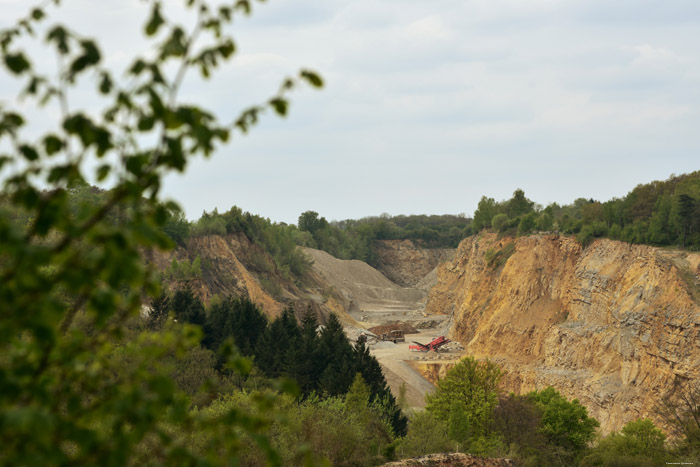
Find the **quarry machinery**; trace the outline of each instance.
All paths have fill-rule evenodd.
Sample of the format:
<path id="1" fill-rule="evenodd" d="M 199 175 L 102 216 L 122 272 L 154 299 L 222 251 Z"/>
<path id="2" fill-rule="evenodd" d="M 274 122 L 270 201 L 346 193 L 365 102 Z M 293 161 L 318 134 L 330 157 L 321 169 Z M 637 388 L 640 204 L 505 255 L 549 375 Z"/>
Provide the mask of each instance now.
<path id="1" fill-rule="evenodd" d="M 425 352 L 430 351 L 438 351 L 443 346 L 451 342 L 450 340 L 445 338 L 445 336 L 440 336 L 435 338 L 428 344 L 424 344 L 414 341 L 414 345 L 409 345 L 409 350 Z"/>
<path id="2" fill-rule="evenodd" d="M 404 332 L 401 330 L 391 330 L 391 331 L 384 333 L 379 336 L 381 340 L 386 341 L 390 341 L 394 343 L 405 342 Z"/>

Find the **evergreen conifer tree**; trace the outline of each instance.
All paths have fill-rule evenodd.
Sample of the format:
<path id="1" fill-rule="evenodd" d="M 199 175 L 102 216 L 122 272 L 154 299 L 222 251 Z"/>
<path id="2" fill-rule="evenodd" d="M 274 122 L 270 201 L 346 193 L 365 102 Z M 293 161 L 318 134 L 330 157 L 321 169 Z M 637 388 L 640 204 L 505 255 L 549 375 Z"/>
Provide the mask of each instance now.
<path id="1" fill-rule="evenodd" d="M 232 337 L 236 346 L 243 355 L 250 356 L 254 354 L 257 342 L 264 332 L 267 326 L 267 321 L 265 317 L 255 304 L 245 297 L 235 298 L 230 297 L 224 301 L 211 306 L 206 320 L 204 344 L 212 350 L 217 349 L 226 338 Z"/>
<path id="2" fill-rule="evenodd" d="M 161 328 L 168 316 L 170 307 L 170 300 L 166 293 L 164 292 L 152 300 L 147 322 L 150 329 L 156 330 Z"/>
<path id="3" fill-rule="evenodd" d="M 268 326 L 262 336 L 257 340 L 255 356 L 256 362 L 261 370 L 269 377 L 275 378 L 282 376 L 288 376 L 288 372 L 290 368 L 290 358 L 294 353 L 293 348 L 299 343 L 301 336 L 301 331 L 298 325 L 292 309 L 288 308 Z"/>
<path id="4" fill-rule="evenodd" d="M 353 349 L 344 333 L 342 326 L 336 315 L 332 313 L 320 336 L 319 347 L 319 359 L 323 368 L 319 381 L 319 391 L 330 396 L 338 396 L 346 393 L 352 382 L 355 375 Z"/>
<path id="5" fill-rule="evenodd" d="M 194 294 L 191 289 L 188 288 L 177 291 L 170 300 L 170 307 L 174 314 L 175 319 L 179 322 L 184 322 L 203 326 L 205 322 L 206 316 L 204 307 L 201 301 Z"/>
<path id="6" fill-rule="evenodd" d="M 302 394 L 305 398 L 318 388 L 318 380 L 323 369 L 320 366 L 321 360 L 319 357 L 319 344 L 320 340 L 317 332 L 318 322 L 314 313 L 309 309 L 303 316 L 301 324 L 301 337 L 298 345 L 291 349 L 290 359 L 295 362 L 294 373 L 289 375 L 298 382 Z"/>

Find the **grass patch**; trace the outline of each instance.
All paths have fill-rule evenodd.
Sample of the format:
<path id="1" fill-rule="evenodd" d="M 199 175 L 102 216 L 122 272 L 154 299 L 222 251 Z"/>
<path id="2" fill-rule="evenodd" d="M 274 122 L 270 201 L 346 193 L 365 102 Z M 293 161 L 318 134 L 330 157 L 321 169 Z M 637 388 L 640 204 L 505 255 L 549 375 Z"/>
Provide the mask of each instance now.
<path id="1" fill-rule="evenodd" d="M 679 274 L 681 278 L 687 285 L 687 289 L 693 300 L 696 304 L 700 304 L 700 285 L 692 271 L 688 268 L 678 267 Z"/>
<path id="2" fill-rule="evenodd" d="M 516 243 L 512 242 L 507 244 L 498 250 L 491 248 L 486 251 L 485 256 L 488 266 L 496 269 L 504 265 L 508 259 L 515 251 L 515 244 Z"/>

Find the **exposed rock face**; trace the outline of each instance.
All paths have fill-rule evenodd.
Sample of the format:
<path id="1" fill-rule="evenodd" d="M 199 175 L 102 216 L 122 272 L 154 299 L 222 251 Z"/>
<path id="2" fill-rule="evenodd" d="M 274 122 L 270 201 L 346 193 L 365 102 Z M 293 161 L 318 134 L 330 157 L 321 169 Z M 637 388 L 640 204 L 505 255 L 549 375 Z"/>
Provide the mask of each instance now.
<path id="1" fill-rule="evenodd" d="M 452 314 L 450 338 L 460 341 L 472 356 L 496 360 L 505 369 L 504 385 L 506 390 L 522 393 L 552 385 L 569 398 L 578 398 L 599 421 L 604 432 L 618 429 L 628 421 L 641 417 L 655 418 L 655 406 L 678 380 L 700 378 L 700 307 L 697 300 L 700 277 L 700 254 L 671 251 L 601 239 L 584 249 L 574 238 L 538 235 L 515 239 L 486 234 L 465 239 L 460 245 L 455 258 L 438 269 L 438 284 L 430 291 L 426 312 Z"/>
<path id="2" fill-rule="evenodd" d="M 385 464 L 381 467 L 516 467 L 515 462 L 509 459 L 487 458 L 477 457 L 462 453 L 436 453 L 417 458 L 405 459 Z"/>
<path id="3" fill-rule="evenodd" d="M 377 256 L 378 262 L 377 268 L 389 279 L 399 285 L 406 287 L 420 287 L 419 283 L 442 262 L 452 258 L 456 250 L 443 248 L 431 249 L 424 248 L 410 240 L 383 240 L 375 242 L 374 251 Z M 427 291 L 433 283 L 424 285 Z"/>
<path id="4" fill-rule="evenodd" d="M 260 249 L 251 243 L 244 234 L 234 234 L 226 236 L 219 236 L 215 235 L 193 238 L 188 241 L 186 248 L 181 247 L 169 252 L 157 252 L 149 258 L 160 271 L 166 270 L 173 259 L 192 261 L 199 255 L 202 265 L 202 279 L 192 280 L 188 284 L 205 302 L 209 301 L 213 295 L 218 294 L 224 296 L 230 295 L 246 297 L 259 305 L 268 316 L 274 317 L 281 313 L 285 306 L 281 300 L 274 297 L 262 287 L 261 283 L 251 266 L 243 263 L 249 263 L 252 255 L 265 255 Z M 295 298 L 292 294 L 282 289 L 280 293 L 282 299 L 289 301 Z M 182 284 L 174 283 L 170 287 L 175 288 Z"/>

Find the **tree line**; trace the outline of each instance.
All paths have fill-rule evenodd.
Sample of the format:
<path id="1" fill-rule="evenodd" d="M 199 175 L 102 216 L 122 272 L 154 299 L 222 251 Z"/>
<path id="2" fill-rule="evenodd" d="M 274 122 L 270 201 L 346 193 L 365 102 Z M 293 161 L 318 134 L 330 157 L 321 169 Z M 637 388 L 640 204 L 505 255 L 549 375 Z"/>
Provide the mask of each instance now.
<path id="1" fill-rule="evenodd" d="M 549 204 L 544 208 L 526 197 L 521 189 L 516 190 L 510 199 L 497 202 L 492 198 L 482 197 L 474 214 L 472 227 L 475 233 L 487 228 L 514 235 L 525 235 L 535 231 L 555 231 L 576 236 L 584 246 L 596 238 L 603 237 L 628 242 L 664 246 L 673 246 L 695 250 L 700 249 L 700 170 L 692 173 L 678 176 L 672 176 L 668 179 L 639 185 L 624 197 L 602 202 L 591 199 L 579 198 L 569 205 Z"/>
<path id="2" fill-rule="evenodd" d="M 193 222 L 187 221 L 180 210 L 171 211 L 164 230 L 177 243 L 184 244 L 189 237 L 241 233 L 260 246 L 274 258 L 277 268 L 296 277 L 301 277 L 309 266 L 298 253 L 296 246 L 310 247 L 325 251 L 339 259 L 356 259 L 376 265 L 376 257 L 372 247 L 376 240 L 413 240 L 427 248 L 455 248 L 463 238 L 471 235 L 471 220 L 462 215 L 406 215 L 392 216 L 387 214 L 355 220 L 329 221 L 314 211 L 306 211 L 299 216 L 297 225 L 274 222 L 267 218 L 244 211 L 236 206 L 221 214 L 215 209 L 209 213 L 205 211 L 199 219 Z"/>

